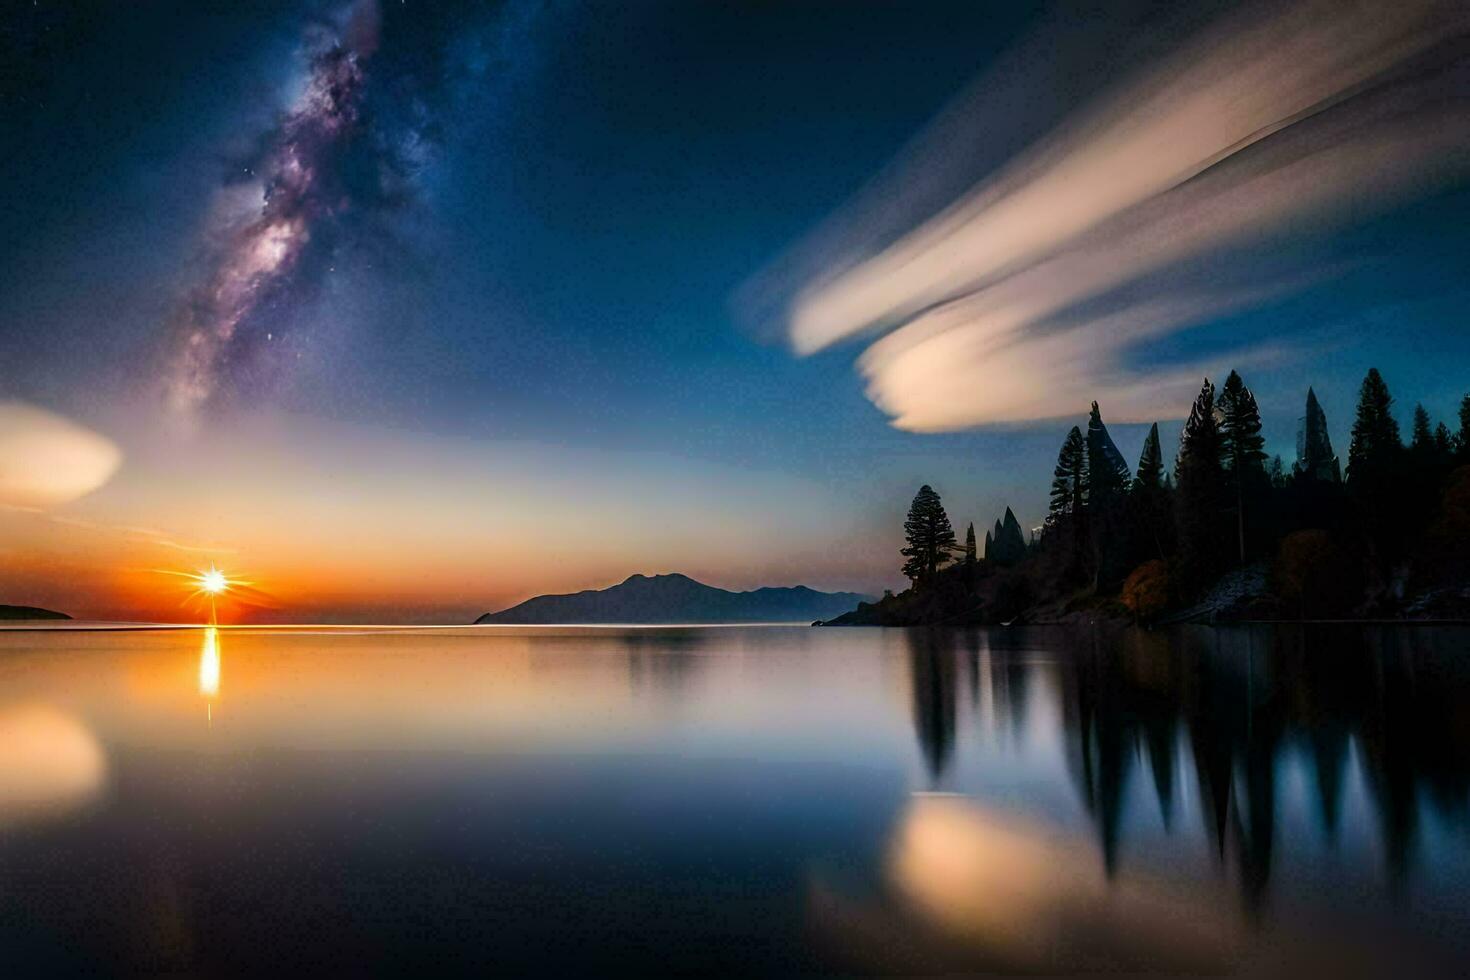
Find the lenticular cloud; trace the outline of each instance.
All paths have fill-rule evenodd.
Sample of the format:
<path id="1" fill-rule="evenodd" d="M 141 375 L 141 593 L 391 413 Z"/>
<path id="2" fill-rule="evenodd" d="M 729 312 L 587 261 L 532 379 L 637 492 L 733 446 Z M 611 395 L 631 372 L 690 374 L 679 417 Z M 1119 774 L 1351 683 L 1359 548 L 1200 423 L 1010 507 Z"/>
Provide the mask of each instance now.
<path id="1" fill-rule="evenodd" d="M 893 208 L 873 208 L 873 198 L 904 199 L 905 188 L 957 167 L 950 148 L 995 125 L 984 87 L 946 114 L 944 138 L 927 139 L 819 236 L 755 280 L 742 298 L 761 317 L 776 309 L 782 334 L 801 356 L 856 337 L 879 335 L 858 360 L 869 396 L 902 429 L 933 431 L 1078 413 L 1094 398 L 1107 402 L 1114 417 L 1139 419 L 1174 414 L 1217 362 L 1202 358 L 1151 370 L 1147 383 L 1128 366 L 1139 345 L 1240 310 L 1291 285 L 1250 281 L 1222 289 L 1220 275 L 1170 276 L 1174 268 L 1207 265 L 1212 256 L 1336 214 L 1388 206 L 1464 168 L 1470 116 L 1466 102 L 1470 13 L 1463 5 L 1427 0 L 1361 5 L 1309 0 L 1236 15 L 1194 34 L 1065 117 L 1052 131 L 941 208 L 913 214 L 895 235 Z M 1281 353 L 1259 348 L 1221 353 L 1239 364 Z"/>
<path id="2" fill-rule="evenodd" d="M 31 405 L 11 402 L 0 404 L 0 507 L 27 509 L 47 508 L 73 500 L 97 489 L 110 479 L 122 462 L 122 452 L 109 439 L 70 420 Z"/>

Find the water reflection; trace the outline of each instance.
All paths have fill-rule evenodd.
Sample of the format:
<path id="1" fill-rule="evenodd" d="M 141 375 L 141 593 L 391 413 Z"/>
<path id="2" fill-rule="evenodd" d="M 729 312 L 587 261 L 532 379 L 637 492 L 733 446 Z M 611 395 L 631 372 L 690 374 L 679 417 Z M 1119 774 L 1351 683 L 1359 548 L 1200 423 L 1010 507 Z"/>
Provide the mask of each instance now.
<path id="1" fill-rule="evenodd" d="M 946 631 L 913 631 L 908 638 L 914 729 L 933 781 L 942 781 L 956 754 L 957 672 L 967 664 L 975 720 L 982 723 L 987 702 L 998 716 L 1024 719 L 1032 688 L 1040 681 L 1060 720 L 1068 772 L 1096 833 L 1097 849 L 1107 876 L 1117 875 L 1126 840 L 1140 815 L 1125 806 L 1132 779 L 1148 780 L 1165 830 L 1173 832 L 1182 792 L 1192 792 L 1199 807 L 1193 833 L 1203 833 L 1217 864 L 1232 872 L 1248 908 L 1258 909 L 1268 897 L 1276 856 L 1279 787 L 1286 760 L 1299 758 L 1307 771 L 1315 837 L 1327 845 L 1337 839 L 1351 760 L 1356 759 L 1381 841 L 1387 881 L 1397 888 L 1410 872 L 1426 805 L 1450 826 L 1463 825 L 1470 788 L 1470 667 L 1464 658 L 1463 630 L 1316 628 L 1283 629 L 1186 629 L 1175 632 L 1006 633 L 982 636 Z M 1176 786 L 1176 776 L 1191 769 L 1192 787 Z"/>
<path id="2" fill-rule="evenodd" d="M 957 672 L 951 645 L 953 637 L 951 633 L 929 630 L 916 630 L 909 633 L 910 648 L 909 652 L 914 720 L 920 746 L 932 780 L 938 782 L 944 774 L 953 752 L 956 732 L 956 694 Z"/>
<path id="3" fill-rule="evenodd" d="M 200 694 L 206 699 L 206 723 L 212 728 L 212 721 L 214 702 L 220 692 L 221 664 L 220 648 L 217 628 L 209 625 L 203 631 L 198 671 L 198 686 Z"/>
<path id="4" fill-rule="evenodd" d="M 211 700 L 219 694 L 221 663 L 217 628 L 211 626 L 204 629 L 199 660 L 198 683 L 200 694 Z"/>
<path id="5" fill-rule="evenodd" d="M 51 815 L 83 805 L 100 792 L 106 772 L 106 760 L 101 746 L 89 728 L 70 713 L 48 704 L 21 704 L 0 710 L 0 826 L 37 816 Z"/>
<path id="6" fill-rule="evenodd" d="M 914 974 L 1123 969 L 1283 972 L 1417 975 L 1470 957 L 1470 848 L 1465 809 L 1470 786 L 1470 667 L 1464 630 L 923 631 L 772 629 L 559 630 L 252 630 L 1 634 L 0 791 L 0 950 L 26 974 L 94 972 L 351 972 L 787 975 L 827 971 Z M 200 738 L 197 707 L 222 698 L 222 644 L 232 649 L 229 723 Z M 59 818 L 13 821 L 41 809 Z"/>
<path id="7" fill-rule="evenodd" d="M 625 652 L 630 686 L 635 695 L 649 695 L 653 700 L 675 703 L 684 695 L 700 661 L 700 648 L 708 643 L 708 637 L 693 630 L 660 628 L 634 631 L 618 635 L 615 639 Z"/>
<path id="8" fill-rule="evenodd" d="M 1103 961 L 1131 969 L 1195 971 L 1235 959 L 1243 939 L 1242 924 L 1213 889 L 1147 872 L 1105 879 L 1078 841 L 970 800 L 941 797 L 915 797 L 901 816 L 889 858 L 889 872 L 897 889 L 924 920 L 986 954 L 991 963 L 1018 970 L 1056 969 Z"/>

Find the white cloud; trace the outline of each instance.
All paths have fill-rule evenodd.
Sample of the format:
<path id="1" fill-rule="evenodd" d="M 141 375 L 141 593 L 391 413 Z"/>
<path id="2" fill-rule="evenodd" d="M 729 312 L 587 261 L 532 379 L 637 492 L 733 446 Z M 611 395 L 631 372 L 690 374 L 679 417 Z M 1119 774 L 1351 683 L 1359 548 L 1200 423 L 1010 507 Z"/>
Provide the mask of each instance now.
<path id="1" fill-rule="evenodd" d="M 847 257 L 877 236 L 857 221 L 801 272 L 778 268 L 768 281 L 804 283 L 786 303 L 787 337 L 796 353 L 808 354 L 848 338 L 886 331 L 859 359 L 870 397 L 903 428 L 930 431 L 1075 413 L 1097 397 L 1115 419 L 1167 414 L 1184 406 L 1215 358 L 1202 358 L 1141 379 L 1126 368 L 1136 345 L 1242 309 L 1280 287 L 1269 283 L 1231 292 L 1177 283 L 1162 296 L 1135 289 L 1139 297 L 1097 316 L 1076 316 L 1076 308 L 1188 262 L 1342 212 L 1383 207 L 1464 165 L 1470 113 L 1445 96 L 1465 71 L 1439 44 L 1467 31 L 1468 8 L 1431 2 L 1349 5 L 1312 1 L 1220 22 L 1067 117 L 1054 131 L 940 212 L 860 262 Z M 888 184 L 921 180 L 926 168 L 952 168 L 940 141 L 926 140 L 928 149 L 885 178 Z M 965 115 L 972 127 L 990 126 L 981 93 Z M 1264 356 L 1260 350 L 1232 352 L 1233 359 Z"/>
<path id="2" fill-rule="evenodd" d="M 23 508 L 45 508 L 67 502 L 91 492 L 108 481 L 121 463 L 122 452 L 108 439 L 65 418 L 37 407 L 16 402 L 0 403 L 0 504 Z"/>

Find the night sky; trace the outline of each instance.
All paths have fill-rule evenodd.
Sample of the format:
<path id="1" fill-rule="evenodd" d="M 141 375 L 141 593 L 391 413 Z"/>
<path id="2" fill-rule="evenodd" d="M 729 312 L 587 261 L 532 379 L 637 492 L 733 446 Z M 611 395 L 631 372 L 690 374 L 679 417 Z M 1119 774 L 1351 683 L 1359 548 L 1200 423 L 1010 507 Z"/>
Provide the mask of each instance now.
<path id="1" fill-rule="evenodd" d="M 170 603 L 150 598 L 147 571 L 216 561 L 247 570 L 279 600 L 278 618 L 452 620 L 541 592 L 604 586 L 633 572 L 682 571 L 724 587 L 797 584 L 871 591 L 897 585 L 902 514 L 919 483 L 933 483 L 958 525 L 987 526 L 1010 504 L 1028 527 L 1041 521 L 1057 445 L 1095 397 L 1130 461 L 1154 418 L 1171 440 L 1200 376 L 1237 364 L 1261 401 L 1270 451 L 1290 457 L 1307 385 L 1314 385 L 1344 456 L 1357 384 L 1370 365 L 1384 372 L 1405 426 L 1415 401 L 1449 424 L 1470 383 L 1466 25 L 1463 7 L 1407 4 L 1408 13 L 1326 17 L 1327 4 L 1174 10 L 1164 4 L 628 3 L 22 3 L 8 5 L 0 49 L 0 401 L 101 437 L 117 454 L 97 479 L 0 502 L 0 601 L 37 602 L 93 616 L 170 615 Z M 1028 237 L 1068 221 L 1145 168 L 1108 164 L 1109 134 L 1158 125 L 1195 83 L 1204 94 L 1142 159 L 1155 160 L 1248 102 L 1272 130 L 1226 158 L 1165 175 L 1089 225 L 1024 249 Z M 990 238 L 994 264 L 919 280 L 920 262 L 886 261 L 928 234 L 944 244 L 948 220 Z M 1291 56 L 1289 32 L 1262 55 L 1251 32 L 1278 17 L 1344 55 L 1278 84 L 1269 58 Z M 930 352 L 931 332 L 956 326 L 973 339 Z M 1089 291 L 1068 289 L 1097 266 L 1090 254 L 1115 262 Z M 1029 310 L 999 342 L 982 344 L 1014 310 Z M 1307 112 L 1286 97 L 1312 89 Z"/>

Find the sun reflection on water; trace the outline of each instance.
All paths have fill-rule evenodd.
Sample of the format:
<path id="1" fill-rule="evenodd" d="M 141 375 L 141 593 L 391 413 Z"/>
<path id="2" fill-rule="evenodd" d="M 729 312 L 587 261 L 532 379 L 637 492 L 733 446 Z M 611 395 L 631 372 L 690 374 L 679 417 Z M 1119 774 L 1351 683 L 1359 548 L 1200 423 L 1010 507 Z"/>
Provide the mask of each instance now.
<path id="1" fill-rule="evenodd" d="M 212 703 L 219 693 L 221 674 L 221 659 L 217 628 L 212 626 L 204 629 L 198 669 L 198 683 L 200 694 L 208 699 L 207 716 L 212 723 Z"/>

